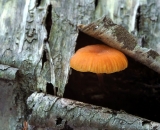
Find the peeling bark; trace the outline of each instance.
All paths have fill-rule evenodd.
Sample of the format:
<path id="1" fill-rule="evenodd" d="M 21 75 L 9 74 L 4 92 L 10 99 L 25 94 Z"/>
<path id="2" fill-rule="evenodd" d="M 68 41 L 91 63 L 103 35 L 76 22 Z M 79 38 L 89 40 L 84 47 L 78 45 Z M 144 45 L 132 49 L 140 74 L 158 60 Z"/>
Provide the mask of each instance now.
<path id="1" fill-rule="evenodd" d="M 114 22 L 123 25 L 129 32 L 133 32 L 139 39 L 141 46 L 158 48 L 159 35 L 158 31 L 159 27 L 159 1 L 131 0 L 131 4 L 125 0 L 112 1 L 108 0 L 82 0 L 78 1 L 74 0 L 61 0 L 63 1 L 55 0 L 2 0 L 0 3 L 0 42 L 0 85 L 1 89 L 0 96 L 0 123 L 1 129 L 20 130 L 27 125 L 27 117 L 30 115 L 29 122 L 29 129 L 38 129 L 39 126 L 47 129 L 52 126 L 57 129 L 61 128 L 70 129 L 74 128 L 77 129 L 98 129 L 98 127 L 102 128 L 104 126 L 109 129 L 127 128 L 130 129 L 138 126 L 138 128 L 159 129 L 159 124 L 147 120 L 132 116 L 122 112 L 116 112 L 106 108 L 102 108 L 86 104 L 59 98 L 63 96 L 66 84 L 67 84 L 70 70 L 69 60 L 75 50 L 76 42 L 79 31 L 77 27 L 78 24 L 88 24 L 92 22 L 94 18 L 99 18 L 104 15 L 108 14 L 109 18 L 113 18 Z M 146 52 L 141 55 L 149 56 L 148 60 L 156 59 L 154 64 L 156 69 L 158 58 L 156 52 L 142 48 L 140 45 L 139 53 Z M 35 93 L 29 97 L 28 102 L 31 110 L 32 108 L 34 113 L 30 114 L 27 107 L 26 101 L 29 95 L 36 91 L 40 91 L 44 93 L 48 93 L 56 95 L 60 97 L 54 97 L 42 94 Z M 126 49 L 131 50 L 138 49 L 136 43 L 132 45 L 125 44 Z M 138 13 L 140 24 L 136 24 L 137 15 Z M 40 108 L 49 109 L 46 113 Z M 69 118 L 74 114 L 78 117 L 73 118 Z M 131 16 L 132 12 L 134 17 L 127 17 Z M 29 103 L 33 99 L 33 104 Z M 46 108 L 46 103 L 50 103 Z M 82 127 L 83 123 L 87 126 Z M 125 119 L 131 120 L 131 123 Z M 136 35 L 138 31 L 140 35 Z M 96 116 L 92 115 L 92 111 Z M 84 117 L 80 115 L 84 113 Z M 99 15 L 98 11 L 102 12 Z M 132 121 L 138 119 L 133 123 Z M 107 115 L 102 118 L 101 116 Z M 31 106 L 35 104 L 35 107 Z M 87 115 L 89 112 L 90 116 Z M 108 123 L 106 127 L 106 122 Z"/>
<path id="2" fill-rule="evenodd" d="M 81 31 L 89 35 L 102 41 L 112 47 L 122 51 L 123 52 L 129 56 L 140 62 L 144 64 L 155 71 L 159 73 L 160 73 L 160 55 L 155 51 L 151 49 L 148 49 L 144 47 L 142 47 L 137 44 L 137 40 L 124 28 L 120 25 L 118 25 L 112 22 L 113 21 L 105 16 L 98 20 L 94 22 L 87 25 L 80 25 L 78 26 Z"/>
<path id="3" fill-rule="evenodd" d="M 66 127 L 76 130 L 100 130 L 98 129 L 105 130 L 105 129 L 112 130 L 128 129 L 131 130 L 151 130 L 156 129 L 156 130 L 160 129 L 160 124 L 155 122 L 154 122 L 128 114 L 122 111 L 117 111 L 117 112 L 110 109 L 92 105 L 80 102 L 48 95 L 46 95 L 42 93 L 38 93 L 34 92 L 27 100 L 27 103 L 32 112 L 30 115 L 28 120 L 30 125 L 32 126 L 32 125 L 38 128 L 47 128 L 51 130 L 55 130 L 62 129 Z M 30 126 L 30 130 L 32 129 Z M 37 114 L 40 113 L 42 114 Z"/>
<path id="4" fill-rule="evenodd" d="M 22 125 L 24 120 L 26 120 L 27 110 L 26 103 L 26 99 L 32 92 L 37 91 L 42 91 L 45 93 L 53 93 L 58 95 L 62 97 L 64 93 L 65 87 L 67 83 L 70 68 L 69 64 L 69 60 L 74 51 L 76 45 L 76 41 L 78 34 L 78 30 L 76 25 L 82 23 L 89 23 L 94 17 L 94 0 L 90 0 L 72 1 L 68 2 L 68 0 L 58 1 L 60 0 L 29 0 L 25 1 L 21 0 L 4 0 L 0 2 L 0 29 L 1 27 L 0 34 L 0 62 L 1 66 L 0 71 L 0 78 L 7 79 L 6 82 L 9 80 L 14 80 L 15 86 L 12 95 L 14 98 L 11 98 L 14 105 L 17 107 L 16 110 L 19 113 L 17 121 L 10 125 L 8 129 L 15 130 L 22 129 Z M 9 120 L 12 117 L 8 117 Z M 7 89 L 4 91 L 8 91 Z"/>
<path id="5" fill-rule="evenodd" d="M 68 9 L 68 6 L 65 6 L 68 1 L 61 1 L 63 2 L 46 0 L 44 1 L 39 1 L 39 3 L 35 0 L 31 1 L 27 1 L 26 3 L 20 2 L 24 6 L 18 8 L 24 8 L 24 10 L 18 9 L 24 14 L 19 14 L 19 21 L 16 20 L 17 16 L 13 21 L 10 22 L 14 22 L 8 25 L 9 28 L 11 24 L 15 25 L 14 29 L 10 28 L 10 32 L 5 28 L 4 24 L 7 24 L 7 19 L 13 18 L 11 16 L 5 17 L 7 10 L 2 11 L 1 19 L 2 18 L 5 20 L 1 22 L 1 29 L 3 33 L 0 38 L 2 42 L 7 44 L 1 45 L 1 52 L 0 56 L 2 57 L 1 62 L 3 64 L 7 64 L 21 69 L 25 73 L 35 73 L 37 80 L 37 85 L 35 90 L 41 90 L 46 92 L 46 86 L 47 82 L 52 83 L 54 87 L 58 87 L 58 95 L 63 96 L 65 84 L 66 84 L 70 67 L 68 62 L 71 56 L 74 52 L 75 45 L 78 32 L 76 25 L 82 22 L 87 23 L 93 19 L 94 5 L 94 0 L 76 2 L 72 1 L 71 5 Z M 19 3 L 18 1 L 16 2 L 10 2 L 6 3 L 6 6 L 11 5 L 15 5 Z M 45 51 L 46 57 L 46 61 L 43 60 L 43 55 Z M 13 10 L 13 15 L 17 14 L 14 10 L 14 8 L 9 8 Z M 12 36 L 11 41 L 7 40 Z M 5 32 L 8 36 L 4 37 Z M 85 16 L 81 15 L 85 12 Z M 12 47 L 9 46 L 12 45 Z"/>
<path id="6" fill-rule="evenodd" d="M 66 6 L 69 1 L 52 1 L 48 0 L 42 1 L 37 2 L 37 0 L 31 0 L 24 2 L 18 0 L 14 2 L 12 1 L 4 3 L 4 6 L 9 7 L 7 6 L 14 5 L 10 10 L 12 15 L 4 15 L 8 13 L 8 9 L 1 11 L 1 19 L 3 19 L 1 22 L 1 33 L 0 37 L 1 43 L 6 43 L 1 45 L 1 49 L 0 54 L 1 58 L 0 63 L 7 65 L 12 66 L 21 70 L 24 75 L 29 73 L 33 74 L 36 78 L 37 85 L 33 88 L 36 91 L 42 90 L 40 91 L 46 92 L 46 87 L 47 83 L 51 83 L 54 88 L 58 88 L 58 96 L 63 96 L 64 91 L 66 83 L 67 83 L 70 66 L 69 65 L 69 60 L 74 51 L 78 34 L 78 30 L 76 25 L 82 23 L 89 23 L 93 19 L 94 7 L 94 0 L 82 1 L 76 2 L 74 1 L 70 2 L 70 6 Z M 18 9 L 16 13 L 14 6 Z M 15 25 L 12 29 L 10 25 Z M 6 25 L 9 28 L 5 28 Z M 85 16 L 82 15 L 85 14 Z"/>
<path id="7" fill-rule="evenodd" d="M 153 0 L 151 1 L 145 0 L 99 0 L 96 8 L 95 15 L 96 19 L 98 19 L 104 16 L 105 15 L 113 20 L 113 22 L 119 25 L 121 25 L 127 29 L 129 33 L 131 33 L 137 37 L 138 42 L 142 47 L 151 48 L 160 53 L 160 42 L 159 44 L 160 39 L 159 35 L 160 35 L 158 30 L 160 29 L 159 23 L 160 15 L 159 17 L 160 12 L 159 7 L 160 9 L 160 1 L 158 0 Z"/>
<path id="8" fill-rule="evenodd" d="M 86 0 L 78 1 L 70 1 L 70 6 L 65 6 L 68 5 L 68 1 L 64 0 L 64 1 L 54 3 L 53 1 L 52 6 L 53 10 L 52 11 L 52 22 L 53 24 L 51 28 L 50 34 L 49 41 L 50 52 L 52 60 L 50 60 L 51 66 L 55 68 L 52 74 L 52 68 L 51 71 L 51 80 L 53 80 L 54 76 L 52 75 L 55 75 L 55 84 L 52 84 L 56 87 L 58 87 L 58 93 L 56 93 L 60 96 L 63 96 L 64 90 L 67 83 L 70 66 L 69 63 L 70 57 L 73 55 L 76 44 L 76 41 L 78 34 L 77 24 L 82 23 L 88 23 L 93 20 L 94 6 L 94 0 L 90 0 L 84 1 Z"/>

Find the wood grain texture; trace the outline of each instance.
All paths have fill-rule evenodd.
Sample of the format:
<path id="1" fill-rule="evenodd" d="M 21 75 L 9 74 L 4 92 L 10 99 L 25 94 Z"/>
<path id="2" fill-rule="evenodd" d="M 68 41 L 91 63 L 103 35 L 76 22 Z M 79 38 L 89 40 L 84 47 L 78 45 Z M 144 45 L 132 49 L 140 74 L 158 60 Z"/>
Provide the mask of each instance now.
<path id="1" fill-rule="evenodd" d="M 69 3 L 67 2 L 69 1 L 65 0 L 60 2 L 60 1 L 51 2 L 53 10 L 52 11 L 52 23 L 53 23 L 51 28 L 49 40 L 49 44 L 52 60 L 52 66 L 54 66 L 54 72 L 53 74 L 51 69 L 51 75 L 55 75 L 55 84 L 52 84 L 58 87 L 58 94 L 59 96 L 63 96 L 64 91 L 66 83 L 67 83 L 70 67 L 69 62 L 70 58 L 73 54 L 75 49 L 78 33 L 77 24 L 84 23 L 88 23 L 92 21 L 94 17 L 94 0 L 70 1 Z"/>
<path id="2" fill-rule="evenodd" d="M 155 122 L 154 122 L 128 114 L 122 111 L 118 111 L 116 112 L 110 109 L 96 106 L 76 101 L 57 97 L 49 95 L 46 95 L 42 93 L 37 93 L 35 92 L 28 98 L 27 103 L 29 107 L 32 111 L 32 113 L 29 118 L 29 124 L 34 126 L 37 128 L 47 128 L 51 130 L 56 130 L 66 128 L 77 130 L 100 130 L 98 129 L 106 130 L 104 129 L 113 130 L 127 129 L 132 130 L 146 130 L 160 129 L 160 124 Z M 41 113 L 42 114 L 37 114 L 37 113 Z"/>
<path id="3" fill-rule="evenodd" d="M 79 32 L 77 25 L 82 24 L 86 25 L 92 22 L 93 20 L 107 14 L 116 23 L 120 24 L 133 34 L 138 38 L 138 46 L 133 37 L 129 35 L 131 44 L 126 44 L 129 42 L 125 42 L 116 47 L 123 50 L 125 53 L 138 59 L 137 57 L 141 56 L 141 63 L 145 58 L 149 60 L 143 64 L 148 63 L 151 68 L 158 72 L 159 72 L 159 67 L 157 67 L 159 62 L 159 49 L 159 1 L 153 0 L 154 1 L 139 0 L 135 1 L 131 0 L 131 4 L 125 0 L 112 1 L 99 0 L 96 10 L 95 8 L 95 0 L 82 0 L 78 1 L 72 0 L 10 0 L 1 0 L 0 5 L 0 69 L 0 85 L 1 89 L 0 100 L 0 108 L 2 113 L 0 114 L 1 124 L 5 126 L 0 129 L 21 130 L 23 127 L 23 122 L 31 115 L 30 122 L 34 126 L 30 126 L 30 129 L 36 129 L 35 126 L 45 126 L 46 118 L 52 119 L 46 123 L 48 128 L 53 126 L 57 129 L 65 126 L 66 120 L 72 119 L 68 124 L 72 127 L 80 126 L 83 129 L 88 128 L 93 130 L 97 127 L 101 128 L 107 124 L 103 123 L 109 122 L 107 128 L 112 129 L 124 128 L 123 124 L 126 124 L 126 127 L 132 126 L 133 130 L 136 127 L 134 123 L 138 123 L 138 128 L 159 129 L 159 124 L 136 117 L 131 116 L 131 118 L 138 119 L 133 121 L 128 114 L 125 114 L 132 123 L 126 121 L 122 115 L 123 113 L 119 112 L 118 114 L 109 109 L 101 108 L 86 104 L 50 96 L 46 96 L 43 94 L 33 94 L 28 100 L 33 99 L 33 103 L 35 107 L 28 105 L 33 110 L 33 114 L 29 113 L 27 107 L 26 100 L 30 94 L 36 91 L 42 91 L 43 93 L 47 93 L 47 84 L 52 84 L 52 87 L 58 88 L 58 92 L 56 93 L 59 97 L 63 96 L 66 84 L 67 84 L 70 70 L 69 61 L 75 50 L 76 42 Z M 113 37 L 122 34 L 118 40 L 122 42 L 128 32 L 126 31 L 120 32 L 113 33 Z M 49 108 L 46 113 L 40 108 Z M 158 52 L 142 47 L 154 48 Z M 75 119 L 76 126 L 73 125 L 73 119 Z M 86 126 L 85 128 L 82 127 L 83 121 Z M 106 26 L 115 28 L 113 23 L 113 26 L 107 25 Z M 98 114 L 95 117 L 90 113 Z M 103 118 L 99 118 L 104 115 L 108 115 Z M 114 117 L 109 121 L 108 117 Z M 122 29 L 119 25 L 118 31 Z M 55 115 L 61 117 L 50 117 Z M 98 14 L 98 9 L 102 13 Z M 73 107 L 76 111 L 71 111 Z M 53 101 L 57 99 L 57 103 Z M 84 117 L 80 115 L 84 113 Z M 77 117 L 74 118 L 74 113 Z M 73 104 L 67 103 L 72 102 Z M 141 24 L 136 24 L 138 22 Z M 67 106 L 63 103 L 65 102 Z M 106 113 L 106 111 L 111 113 Z"/>
<path id="4" fill-rule="evenodd" d="M 87 25 L 80 25 L 78 26 L 81 31 L 89 35 L 102 41 L 112 47 L 122 51 L 123 52 L 127 55 L 144 64 L 155 71 L 159 73 L 160 73 L 160 56 L 157 52 L 152 49 L 145 48 L 138 45 L 136 38 L 131 34 L 123 27 L 112 22 L 112 20 L 106 16 L 103 17 Z"/>
<path id="5" fill-rule="evenodd" d="M 157 0 L 148 1 L 146 0 L 129 0 L 131 1 L 125 0 L 99 0 L 96 9 L 95 14 L 95 18 L 98 19 L 104 16 L 105 15 L 113 20 L 113 22 L 119 25 L 122 25 L 128 32 L 133 34 L 137 39 L 140 46 L 153 49 L 159 53 L 160 53 L 160 45 L 159 40 L 160 42 L 159 31 L 158 31 L 160 28 L 159 24 L 160 20 L 159 22 L 160 15 L 159 17 L 160 12 L 159 7 L 160 9 L 160 2 Z"/>
<path id="6" fill-rule="evenodd" d="M 76 45 L 76 41 L 78 34 L 77 24 L 84 23 L 86 24 L 93 20 L 95 7 L 94 4 L 94 0 L 90 0 L 72 1 L 68 2 L 68 0 L 58 1 L 60 0 L 25 0 L 27 1 L 19 0 L 2 0 L 0 3 L 0 29 L 0 62 L 1 66 L 0 70 L 1 76 L 0 78 L 6 79 L 10 79 L 15 81 L 15 86 L 13 92 L 9 98 L 13 100 L 13 105 L 15 105 L 19 116 L 14 115 L 17 120 L 8 126 L 12 130 L 17 130 L 22 129 L 23 125 L 22 121 L 26 120 L 27 115 L 26 106 L 26 99 L 32 92 L 37 91 L 42 91 L 47 94 L 47 84 L 52 84 L 52 87 L 58 88 L 58 96 L 63 96 L 65 87 L 67 83 L 70 68 L 69 64 L 69 60 L 74 51 Z M 9 89 L 4 89 L 3 91 L 7 92 Z M 8 114 L 7 111 L 3 114 Z M 7 118 L 10 120 L 11 116 Z"/>
<path id="7" fill-rule="evenodd" d="M 0 62 L 1 64 L 5 64 L 20 69 L 25 76 L 29 73 L 36 78 L 36 86 L 32 86 L 30 89 L 46 92 L 46 84 L 51 83 L 55 89 L 57 86 L 59 96 L 63 96 L 64 91 L 68 78 L 70 68 L 69 64 L 69 60 L 74 51 L 76 45 L 76 41 L 78 34 L 78 30 L 76 25 L 82 23 L 88 23 L 93 20 L 94 15 L 94 0 L 81 1 L 77 2 L 71 0 L 69 4 L 66 0 L 60 2 L 55 0 L 54 1 L 46 0 L 39 3 L 35 0 L 23 2 L 15 1 L 2 2 L 2 6 L 8 8 L 4 10 L 3 11 L 1 7 L 1 18 L 2 20 L 0 26 L 1 27 L 0 36 L 1 43 L 0 54 L 1 57 Z M 46 61 L 43 61 L 43 58 L 46 58 Z M 10 8 L 6 7 L 11 6 Z M 44 53 L 46 54 L 44 57 Z"/>

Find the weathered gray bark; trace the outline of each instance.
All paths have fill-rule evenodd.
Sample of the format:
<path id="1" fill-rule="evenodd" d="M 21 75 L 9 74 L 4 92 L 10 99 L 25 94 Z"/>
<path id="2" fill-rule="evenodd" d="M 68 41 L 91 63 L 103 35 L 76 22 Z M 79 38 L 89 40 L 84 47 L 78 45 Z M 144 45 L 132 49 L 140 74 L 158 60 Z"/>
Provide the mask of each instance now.
<path id="1" fill-rule="evenodd" d="M 91 105 L 76 101 L 55 97 L 50 95 L 46 95 L 42 93 L 34 93 L 28 98 L 27 103 L 30 109 L 32 109 L 32 113 L 30 117 L 29 118 L 29 124 L 40 128 L 47 128 L 51 130 L 56 130 L 65 128 L 66 126 L 71 129 L 78 130 L 110 130 L 119 130 L 123 129 L 128 130 L 152 130 L 154 129 L 159 130 L 160 128 L 160 124 L 128 114 L 122 111 L 116 112 L 110 109 Z M 32 130 L 31 125 L 30 128 Z M 40 113 L 42 114 L 37 114 Z"/>
<path id="2" fill-rule="evenodd" d="M 16 0 L 12 1 L 8 0 L 4 0 L 0 2 L 0 20 L 1 18 L 0 26 L 0 39 L 1 43 L 0 54 L 0 63 L 2 67 L 1 78 L 10 80 L 16 78 L 15 82 L 15 86 L 11 97 L 14 96 L 13 101 L 13 105 L 16 105 L 19 116 L 14 116 L 14 118 L 17 122 L 17 124 L 11 124 L 3 128 L 6 129 L 17 130 L 22 128 L 23 121 L 26 120 L 26 105 L 25 103 L 26 99 L 30 93 L 41 90 L 45 93 L 46 91 L 47 83 L 51 83 L 54 88 L 54 94 L 57 87 L 58 89 L 57 95 L 62 97 L 64 92 L 65 86 L 67 82 L 69 73 L 69 60 L 74 51 L 78 34 L 77 24 L 83 23 L 88 24 L 94 17 L 94 11 L 95 9 L 94 0 L 70 1 L 66 0 L 62 1 L 52 0 L 54 1 L 46 0 L 41 1 L 37 0 L 26 0 L 28 1 Z M 7 110 L 5 115 L 9 115 Z M 16 74 L 16 69 L 13 68 L 17 68 L 18 72 Z M 6 92 L 9 90 L 5 89 L 3 90 Z M 10 103 L 5 105 L 9 107 Z M 12 116 L 9 116 L 8 119 L 12 118 Z M 1 118 L 4 115 L 0 114 Z M 3 71 L 6 67 L 7 70 Z"/>
<path id="3" fill-rule="evenodd" d="M 119 25 L 121 25 L 127 29 L 129 33 L 133 33 L 136 37 L 138 41 L 138 44 L 143 47 L 151 48 L 155 50 L 159 53 L 160 53 L 159 40 L 160 42 L 159 32 L 160 27 L 159 24 L 160 15 L 159 17 L 160 12 L 159 7 L 160 9 L 160 1 L 158 0 L 147 1 L 147 0 L 100 0 L 98 3 L 95 14 L 96 19 L 98 19 L 103 16 L 106 15 L 113 20 L 113 22 Z"/>
<path id="4" fill-rule="evenodd" d="M 0 125 L 3 130 L 5 130 L 9 129 L 9 126 L 12 126 L 16 124 L 18 122 L 15 120 L 19 120 L 19 117 L 17 116 L 21 116 L 21 114 L 17 112 L 17 107 L 14 102 L 16 97 L 15 98 L 13 94 L 16 87 L 16 82 L 14 81 L 16 78 L 16 74 L 18 71 L 18 69 L 16 68 L 11 67 L 7 65 L 1 65 L 0 63 L 0 90 L 1 88 L 0 95 L 0 112 Z M 14 127 L 13 130 L 15 129 Z M 18 126 L 17 127 L 18 129 Z"/>
<path id="5" fill-rule="evenodd" d="M 55 0 L 2 0 L 0 3 L 0 48 L 0 85 L 1 89 L 0 98 L 0 125 L 2 130 L 21 130 L 23 127 L 23 122 L 29 118 L 26 117 L 30 116 L 29 120 L 28 120 L 31 125 L 29 129 L 38 129 L 38 127 L 50 127 L 63 128 L 63 121 L 69 120 L 70 115 L 66 115 L 64 119 L 63 110 L 65 114 L 74 114 L 78 116 L 75 121 L 68 123 L 73 128 L 72 123 L 77 123 L 77 127 L 83 125 L 78 123 L 88 123 L 80 121 L 82 119 L 78 112 L 74 111 L 70 111 L 70 109 L 64 109 L 61 102 L 66 100 L 68 107 L 73 107 L 81 112 L 84 110 L 95 113 L 99 112 L 104 114 L 104 110 L 109 111 L 108 115 L 114 117 L 122 116 L 121 114 L 126 115 L 125 119 L 131 120 L 129 118 L 138 119 L 135 121 L 140 121 L 139 128 L 159 129 L 159 124 L 148 121 L 122 113 L 119 113 L 120 115 L 114 115 L 112 110 L 96 108 L 88 108 L 88 105 L 81 103 L 84 105 L 77 105 L 77 102 L 59 98 L 58 97 L 44 96 L 44 94 L 34 94 L 29 97 L 30 94 L 36 91 L 41 91 L 46 94 L 47 90 L 47 83 L 52 84 L 54 89 L 52 91 L 58 95 L 56 96 L 62 97 L 67 83 L 70 69 L 69 60 L 74 52 L 79 31 L 78 30 L 77 25 L 82 24 L 89 24 L 95 19 L 107 14 L 111 18 L 118 24 L 122 24 L 129 32 L 133 32 L 139 39 L 140 43 L 142 46 L 147 42 L 147 47 L 155 49 L 159 46 L 158 42 L 159 38 L 158 32 L 159 26 L 159 11 L 159 1 L 151 1 L 154 3 L 147 3 L 147 1 L 141 0 L 132 1 L 130 5 L 127 0 L 121 1 L 100 0 L 96 9 L 95 8 L 95 0 L 79 0 L 81 1 L 73 0 L 61 0 L 63 1 Z M 109 117 L 105 117 L 101 120 L 101 114 L 94 117 L 99 119 L 91 125 L 92 129 L 102 128 L 101 121 L 107 122 Z M 127 128 L 129 127 L 124 120 L 119 122 L 122 119 L 116 118 L 117 122 L 106 127 L 110 129 L 118 129 L 118 127 L 122 128 L 123 124 Z M 140 19 L 141 23 L 139 26 L 139 31 L 137 31 L 136 22 L 136 15 L 138 6 L 142 7 L 140 14 Z M 58 117 L 49 117 L 43 114 L 49 114 L 56 116 L 56 115 L 63 119 L 57 127 L 54 120 Z M 41 109 L 46 107 L 46 103 L 53 103 L 57 98 L 57 102 L 47 106 L 49 108 L 51 105 L 50 111 L 46 113 Z M 34 101 L 32 105 L 28 103 L 29 109 L 33 109 L 33 113 L 29 113 L 26 102 L 27 98 Z M 45 120 L 49 120 L 51 124 L 44 125 Z M 95 119 L 88 116 L 85 120 L 90 120 Z M 58 88 L 58 93 L 55 92 L 55 88 Z M 57 111 L 59 107 L 63 111 Z M 67 102 L 73 102 L 73 105 L 72 105 Z M 56 110 L 56 114 L 51 110 Z M 36 107 L 31 106 L 35 103 Z M 127 8 L 129 4 L 131 8 Z M 40 122 L 36 121 L 40 118 Z M 33 119 L 35 119 L 35 123 L 33 123 Z M 134 122 L 132 126 L 134 130 Z M 42 110 L 41 113 L 37 110 Z M 144 11 L 149 10 L 148 13 Z"/>
<path id="6" fill-rule="evenodd" d="M 88 25 L 79 25 L 79 29 L 85 33 L 102 41 L 110 46 L 122 51 L 123 52 L 129 56 L 140 62 L 144 64 L 155 71 L 159 73 L 160 73 L 160 55 L 154 50 L 139 46 L 137 40 L 124 28 L 123 27 L 112 22 L 113 21 L 105 16 L 92 23 Z"/>
<path id="7" fill-rule="evenodd" d="M 2 79 L 11 80 L 15 80 L 17 71 L 19 70 L 16 68 L 11 67 L 7 65 L 4 65 L 0 64 L 0 78 Z"/>
<path id="8" fill-rule="evenodd" d="M 41 90 L 46 93 L 46 86 L 47 82 L 52 83 L 54 87 L 58 87 L 58 95 L 63 96 L 65 84 L 67 83 L 67 81 L 69 70 L 69 60 L 74 51 L 78 34 L 78 30 L 76 25 L 82 23 L 89 23 L 93 19 L 94 7 L 94 0 L 83 1 L 77 2 L 73 1 L 70 3 L 71 7 L 67 6 L 68 1 L 49 1 L 51 0 L 39 1 L 34 0 L 30 1 L 18 1 L 7 1 L 1 4 L 2 8 L 1 9 L 1 33 L 0 37 L 1 43 L 6 43 L 1 45 L 1 49 L 0 53 L 1 59 L 1 64 L 6 64 L 20 69 L 24 75 L 29 73 L 36 77 L 37 82 L 33 89 L 36 90 Z M 46 57 L 42 57 L 45 52 Z M 42 58 L 47 59 L 44 62 Z M 2 10 L 5 6 L 6 10 Z M 6 7 L 11 6 L 9 9 Z M 15 7 L 19 9 L 15 10 Z M 5 15 L 9 13 L 11 15 Z M 82 15 L 85 14 L 85 16 Z"/>

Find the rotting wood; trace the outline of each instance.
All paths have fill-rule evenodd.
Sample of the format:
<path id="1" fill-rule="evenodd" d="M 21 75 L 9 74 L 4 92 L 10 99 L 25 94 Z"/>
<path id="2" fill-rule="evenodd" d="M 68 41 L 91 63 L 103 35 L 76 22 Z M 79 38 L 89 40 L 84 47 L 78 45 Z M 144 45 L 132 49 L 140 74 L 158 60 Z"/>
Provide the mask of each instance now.
<path id="1" fill-rule="evenodd" d="M 157 52 L 152 49 L 145 48 L 140 46 L 137 44 L 137 40 L 123 27 L 120 25 L 115 24 L 111 19 L 106 16 L 103 17 L 87 25 L 82 25 L 84 24 L 78 25 L 78 27 L 80 30 L 81 31 L 99 40 L 100 40 L 106 44 L 123 52 L 127 55 L 142 63 L 155 71 L 159 73 L 160 73 L 160 56 Z"/>
<path id="2" fill-rule="evenodd" d="M 128 114 L 123 111 L 115 111 L 110 109 L 92 105 L 80 102 L 62 98 L 57 97 L 49 95 L 45 95 L 44 93 L 39 93 L 35 92 L 28 98 L 27 103 L 29 108 L 32 112 L 29 117 L 28 121 L 30 125 L 30 126 L 34 126 L 38 128 L 48 128 L 51 130 L 55 130 L 62 129 L 66 127 L 68 127 L 75 130 L 100 130 L 98 129 L 105 130 L 118 130 L 122 129 L 131 130 L 154 130 L 152 129 L 159 130 L 160 128 L 160 124 L 155 122 Z M 42 114 L 37 114 L 40 113 Z"/>

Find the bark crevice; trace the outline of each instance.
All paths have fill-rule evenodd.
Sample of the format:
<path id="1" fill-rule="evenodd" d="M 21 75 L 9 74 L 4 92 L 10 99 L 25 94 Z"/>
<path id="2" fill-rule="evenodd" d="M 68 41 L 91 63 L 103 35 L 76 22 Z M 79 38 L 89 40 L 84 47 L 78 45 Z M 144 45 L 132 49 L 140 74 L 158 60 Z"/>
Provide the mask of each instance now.
<path id="1" fill-rule="evenodd" d="M 46 93 L 49 94 L 54 95 L 54 88 L 53 90 L 54 87 L 52 83 L 47 83 L 46 86 Z"/>
<path id="2" fill-rule="evenodd" d="M 52 26 L 52 5 L 50 4 L 47 9 L 48 13 L 46 18 L 45 25 L 47 32 L 47 39 L 46 40 L 48 41 L 50 35 L 50 31 Z"/>
<path id="3" fill-rule="evenodd" d="M 37 4 L 36 7 L 37 7 L 41 4 L 41 0 L 37 0 L 36 3 Z"/>

